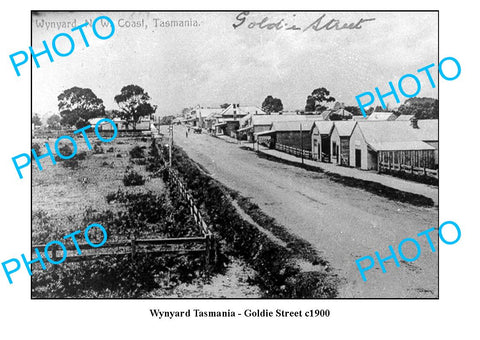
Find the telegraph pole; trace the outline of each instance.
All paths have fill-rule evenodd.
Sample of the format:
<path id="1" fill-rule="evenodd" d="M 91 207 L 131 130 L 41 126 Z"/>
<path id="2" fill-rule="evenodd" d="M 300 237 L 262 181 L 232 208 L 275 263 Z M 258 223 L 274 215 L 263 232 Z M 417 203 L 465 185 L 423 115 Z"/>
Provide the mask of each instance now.
<path id="1" fill-rule="evenodd" d="M 173 138 L 173 125 L 172 123 L 169 127 L 170 136 L 169 149 L 169 166 L 171 169 L 172 165 L 172 156 Z"/>

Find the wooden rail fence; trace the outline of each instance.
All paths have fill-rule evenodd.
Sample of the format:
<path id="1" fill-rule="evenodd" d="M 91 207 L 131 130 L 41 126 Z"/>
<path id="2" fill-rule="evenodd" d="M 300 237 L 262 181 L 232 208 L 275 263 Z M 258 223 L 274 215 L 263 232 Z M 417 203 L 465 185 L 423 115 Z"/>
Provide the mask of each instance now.
<path id="1" fill-rule="evenodd" d="M 298 148 L 293 147 L 278 143 L 276 143 L 274 147 L 278 150 L 298 157 L 302 157 L 302 150 Z M 307 150 L 303 150 L 303 158 L 306 159 L 313 159 L 312 154 L 312 152 Z"/>
<path id="2" fill-rule="evenodd" d="M 83 253 L 79 256 L 74 245 L 65 245 L 67 252 L 67 256 L 64 262 L 74 262 L 94 260 L 99 258 L 113 256 L 131 256 L 133 260 L 137 254 L 147 254 L 151 255 L 172 254 L 180 255 L 193 254 L 203 254 L 205 259 L 205 277 L 209 276 L 211 267 L 216 261 L 217 254 L 213 235 L 195 204 L 193 198 L 187 190 L 186 186 L 180 179 L 176 170 L 168 168 L 169 176 L 182 196 L 188 204 L 192 215 L 198 228 L 203 236 L 195 237 L 165 238 L 135 239 L 113 242 L 108 241 L 99 248 L 93 248 L 87 244 L 77 244 Z M 62 250 L 55 249 L 55 247 L 50 247 L 48 254 L 53 261 L 59 261 L 63 256 L 57 256 Z M 42 252 L 45 248 L 45 244 L 32 245 L 32 254 L 37 247 Z M 71 255 L 69 251 L 75 251 L 75 255 Z"/>
<path id="3" fill-rule="evenodd" d="M 438 178 L 438 170 L 431 169 L 424 167 L 417 167 L 409 165 L 403 164 L 384 162 L 379 162 L 379 172 L 390 170 L 400 171 L 419 175 L 427 175 L 433 177 Z"/>

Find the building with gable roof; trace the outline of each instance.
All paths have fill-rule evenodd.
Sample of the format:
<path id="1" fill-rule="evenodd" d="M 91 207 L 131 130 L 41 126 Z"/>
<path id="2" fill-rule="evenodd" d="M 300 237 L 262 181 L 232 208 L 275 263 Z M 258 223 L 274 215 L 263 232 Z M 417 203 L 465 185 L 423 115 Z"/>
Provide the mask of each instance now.
<path id="1" fill-rule="evenodd" d="M 330 151 L 331 149 L 331 162 L 338 165 L 346 166 L 350 166 L 350 138 L 355 127 L 357 122 L 352 120 L 345 121 L 335 121 L 330 140 L 331 144 Z"/>
<path id="2" fill-rule="evenodd" d="M 332 131 L 334 127 L 334 122 L 330 121 L 316 120 L 313 125 L 311 131 L 311 139 L 312 147 L 311 145 L 312 154 L 312 158 L 319 161 L 324 162 L 330 162 L 331 158 L 331 142 L 330 140 Z"/>
<path id="3" fill-rule="evenodd" d="M 427 169 L 435 171 L 438 167 L 435 154 L 435 147 L 427 143 L 422 139 L 435 138 L 433 131 L 436 122 L 420 123 L 425 125 L 422 129 L 408 121 L 383 121 L 373 121 L 357 122 L 350 139 L 350 166 L 366 170 L 374 169 L 380 171 L 388 169 L 397 171 L 412 172 L 422 171 L 427 174 Z"/>
<path id="4" fill-rule="evenodd" d="M 387 121 L 396 120 L 397 117 L 396 116 L 393 112 L 373 112 L 368 116 L 367 120 L 370 121 Z"/>

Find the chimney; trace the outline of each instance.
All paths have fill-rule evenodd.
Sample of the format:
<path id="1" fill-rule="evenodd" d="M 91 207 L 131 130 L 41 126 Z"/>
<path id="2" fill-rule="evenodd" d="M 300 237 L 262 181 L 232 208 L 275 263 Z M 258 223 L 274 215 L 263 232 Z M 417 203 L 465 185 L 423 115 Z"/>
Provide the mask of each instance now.
<path id="1" fill-rule="evenodd" d="M 412 128 L 416 129 L 420 128 L 418 126 L 418 119 L 415 117 L 414 116 L 411 120 L 411 124 Z"/>

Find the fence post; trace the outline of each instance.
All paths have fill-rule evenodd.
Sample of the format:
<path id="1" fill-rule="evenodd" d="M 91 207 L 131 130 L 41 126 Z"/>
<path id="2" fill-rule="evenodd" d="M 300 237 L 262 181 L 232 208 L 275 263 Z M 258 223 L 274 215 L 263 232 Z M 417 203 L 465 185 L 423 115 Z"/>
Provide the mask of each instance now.
<path id="1" fill-rule="evenodd" d="M 206 281 L 209 279 L 210 275 L 210 252 L 211 242 L 210 238 L 211 234 L 209 233 L 205 235 L 205 243 L 206 247 L 205 252 L 205 257 L 204 280 Z"/>

